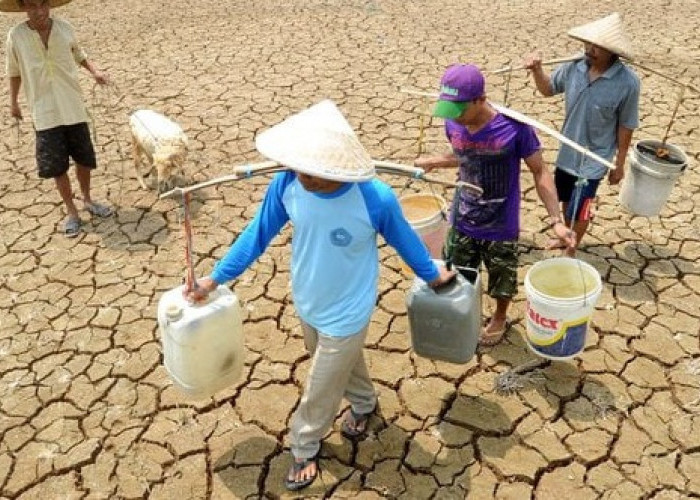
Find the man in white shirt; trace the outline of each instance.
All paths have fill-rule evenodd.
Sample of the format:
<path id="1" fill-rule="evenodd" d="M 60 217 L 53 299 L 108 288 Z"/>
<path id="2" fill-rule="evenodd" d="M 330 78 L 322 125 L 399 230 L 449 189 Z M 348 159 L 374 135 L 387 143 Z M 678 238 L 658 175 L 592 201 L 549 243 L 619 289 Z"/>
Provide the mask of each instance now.
<path id="1" fill-rule="evenodd" d="M 22 113 L 18 101 L 20 87 L 23 83 L 36 134 L 36 158 L 39 177 L 55 179 L 57 188 L 66 207 L 67 215 L 64 225 L 64 231 L 67 237 L 76 237 L 80 233 L 81 220 L 74 202 L 71 184 L 67 174 L 71 157 L 76 165 L 76 173 L 85 209 L 93 215 L 107 217 L 113 213 L 110 207 L 92 200 L 90 193 L 91 170 L 96 168 L 96 158 L 87 123 L 88 115 L 78 82 L 78 65 L 87 69 L 99 85 L 108 83 L 107 76 L 93 66 L 77 43 L 72 26 L 64 20 L 53 18 L 50 13 L 50 7 L 65 4 L 67 0 L 5 0 L 2 5 L 6 11 L 25 11 L 28 19 L 13 27 L 8 34 L 6 46 L 6 69 L 9 80 L 11 116 L 22 120 Z"/>

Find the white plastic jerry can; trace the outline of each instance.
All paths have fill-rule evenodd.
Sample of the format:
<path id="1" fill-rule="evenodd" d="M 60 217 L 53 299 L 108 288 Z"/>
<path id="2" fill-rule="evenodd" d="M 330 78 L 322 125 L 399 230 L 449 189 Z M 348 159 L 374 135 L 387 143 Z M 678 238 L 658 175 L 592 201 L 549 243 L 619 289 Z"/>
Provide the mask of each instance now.
<path id="1" fill-rule="evenodd" d="M 159 302 L 157 314 L 165 367 L 175 386 L 194 398 L 208 398 L 218 391 L 237 382 L 241 375 L 245 356 L 243 340 L 241 309 L 236 295 L 226 286 L 220 285 L 217 289 L 210 293 L 206 302 L 195 304 L 188 303 L 183 296 L 183 285 L 164 293 Z"/>

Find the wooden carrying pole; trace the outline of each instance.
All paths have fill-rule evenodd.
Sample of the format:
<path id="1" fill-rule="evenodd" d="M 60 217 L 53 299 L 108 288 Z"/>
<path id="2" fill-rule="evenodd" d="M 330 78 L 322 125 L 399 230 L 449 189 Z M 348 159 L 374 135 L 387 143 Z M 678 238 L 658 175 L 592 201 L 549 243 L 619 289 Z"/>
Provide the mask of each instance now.
<path id="1" fill-rule="evenodd" d="M 653 69 L 647 66 L 637 62 L 629 60 L 625 60 L 625 62 L 649 72 L 657 75 L 675 83 L 680 86 L 684 87 L 700 95 L 700 89 L 686 82 L 683 82 L 675 78 Z"/>
<path id="2" fill-rule="evenodd" d="M 562 134 L 551 128 L 523 114 L 500 105 L 489 102 L 495 109 L 504 115 L 526 124 L 530 125 L 556 138 L 561 142 L 569 146 L 575 150 L 591 158 L 612 170 L 617 169 L 614 164 L 583 147 L 574 141 L 566 137 Z"/>
<path id="3" fill-rule="evenodd" d="M 374 165 L 378 172 L 382 172 L 391 174 L 408 176 L 417 179 L 432 183 L 438 184 L 450 187 L 467 190 L 478 196 L 483 195 L 483 190 L 481 187 L 462 181 L 453 182 L 440 179 L 425 174 L 424 170 L 420 168 L 386 161 L 373 160 Z"/>
<path id="4" fill-rule="evenodd" d="M 553 129 L 521 113 L 489 101 L 489 104 L 501 113 L 523 123 L 527 124 L 545 133 L 554 137 L 563 143 L 571 147 L 577 151 L 591 158 L 605 166 L 609 169 L 616 169 L 615 165 L 592 152 Z M 437 98 L 438 94 L 406 89 L 401 89 L 402 92 L 420 96 Z"/>
<path id="5" fill-rule="evenodd" d="M 234 173 L 182 188 L 177 187 L 160 195 L 159 198 L 181 197 L 191 192 L 216 185 L 240 180 L 257 175 L 263 175 L 290 169 L 272 161 L 268 161 L 254 164 L 237 166 L 233 168 Z M 479 196 L 483 193 L 482 189 L 478 186 L 461 181 L 455 182 L 445 181 L 425 174 L 424 170 L 416 167 L 384 161 L 372 160 L 375 167 L 380 172 L 406 176 L 427 182 L 468 190 Z"/>
<path id="6" fill-rule="evenodd" d="M 271 161 L 234 167 L 234 173 L 182 188 L 178 187 L 160 195 L 161 199 L 170 197 L 181 196 L 187 193 L 215 185 L 239 180 L 250 177 L 254 175 L 262 175 L 287 169 L 281 166 L 277 162 Z"/>
<path id="7" fill-rule="evenodd" d="M 543 61 L 541 63 L 543 66 L 564 63 L 584 58 L 584 54 L 579 53 L 575 55 L 559 58 Z M 523 70 L 528 69 L 523 65 L 515 67 L 509 66 L 494 70 L 483 71 L 488 74 L 498 74 L 515 71 Z"/>
<path id="8" fill-rule="evenodd" d="M 677 79 L 634 60 L 624 59 L 625 64 L 629 64 L 666 79 L 673 82 L 678 85 L 689 89 L 697 94 L 700 94 L 700 88 L 697 87 L 687 82 L 684 82 Z M 550 65 L 568 62 L 583 58 L 584 54 L 578 54 L 578 55 L 552 59 L 542 62 L 542 65 Z M 498 74 L 511 71 L 523 70 L 528 69 L 524 66 L 513 67 L 509 66 L 495 70 L 485 71 L 485 73 L 494 74 Z"/>
<path id="9" fill-rule="evenodd" d="M 682 87 L 679 92 L 675 106 L 670 120 L 663 137 L 661 147 L 665 147 L 665 145 L 669 136 L 671 128 L 683 99 L 686 87 Z"/>

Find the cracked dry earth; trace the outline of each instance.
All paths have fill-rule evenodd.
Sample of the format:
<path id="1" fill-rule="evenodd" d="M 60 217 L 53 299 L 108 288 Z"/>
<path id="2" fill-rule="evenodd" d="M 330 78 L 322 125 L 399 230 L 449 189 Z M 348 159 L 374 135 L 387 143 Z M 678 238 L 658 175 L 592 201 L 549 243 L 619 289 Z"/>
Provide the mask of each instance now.
<path id="1" fill-rule="evenodd" d="M 575 0 L 513 0 L 498 2 L 339 0 L 153 2 L 78 0 L 54 12 L 71 20 L 91 58 L 110 73 L 115 87 L 95 90 L 85 74 L 82 83 L 95 122 L 100 168 L 94 176 L 94 194 L 116 206 L 117 214 L 107 221 L 85 218 L 84 234 L 71 241 L 57 232 L 64 213 L 53 184 L 37 180 L 33 157 L 33 133 L 27 120 L 16 130 L 5 108 L 1 137 L 0 190 L 0 497 L 21 499 L 88 498 L 220 499 L 289 497 L 281 483 L 289 464 L 287 427 L 309 368 L 289 291 L 289 229 L 284 232 L 262 258 L 232 286 L 245 306 L 246 363 L 243 380 L 207 401 L 195 401 L 177 392 L 164 370 L 154 311 L 163 292 L 179 284 L 184 272 L 184 249 L 179 204 L 138 187 L 129 158 L 128 112 L 148 106 L 176 118 L 191 139 L 184 183 L 194 183 L 229 173 L 232 166 L 260 160 L 252 145 L 256 133 L 324 97 L 337 101 L 373 157 L 411 163 L 425 123 L 423 150 L 437 153 L 447 149 L 440 122 L 425 117 L 427 106 L 420 98 L 397 91 L 401 86 L 435 91 L 443 67 L 456 60 L 472 61 L 489 70 L 519 61 L 536 46 L 546 59 L 576 53 L 580 45 L 564 35 L 568 28 L 619 10 L 644 65 L 698 86 L 700 15 L 695 1 L 620 0 L 589 3 L 585 12 Z M 584 352 L 574 360 L 538 366 L 516 380 L 512 392 L 500 394 L 494 384 L 501 373 L 535 359 L 524 343 L 523 287 L 512 311 L 519 321 L 501 345 L 483 350 L 466 366 L 434 362 L 411 353 L 404 298 L 410 283 L 393 252 L 383 246 L 380 296 L 365 351 L 381 399 L 382 417 L 372 419 L 369 439 L 354 446 L 340 436 L 337 423 L 321 449 L 323 476 L 303 494 L 316 498 L 668 498 L 700 498 L 700 196 L 698 95 L 687 92 L 668 139 L 683 149 L 691 160 L 659 218 L 634 217 L 619 206 L 616 187 L 602 186 L 597 216 L 579 257 L 598 268 L 605 282 Z M 193 205 L 194 255 L 198 275 L 207 273 L 254 213 L 269 179 L 261 177 L 196 192 Z M 537 98 L 525 72 L 489 77 L 489 96 L 554 127 L 562 125 L 561 100 Z M 671 118 L 678 90 L 670 81 L 638 69 L 642 82 L 640 139 L 661 139 Z M 552 254 L 543 252 L 545 211 L 536 198 L 530 175 L 524 172 L 520 283 L 530 265 Z M 427 185 L 385 176 L 399 194 L 431 190 Z M 546 160 L 553 161 L 557 143 L 543 136 Z M 1 15 L 3 33 L 20 17 Z M 452 193 L 432 187 L 449 199 Z"/>

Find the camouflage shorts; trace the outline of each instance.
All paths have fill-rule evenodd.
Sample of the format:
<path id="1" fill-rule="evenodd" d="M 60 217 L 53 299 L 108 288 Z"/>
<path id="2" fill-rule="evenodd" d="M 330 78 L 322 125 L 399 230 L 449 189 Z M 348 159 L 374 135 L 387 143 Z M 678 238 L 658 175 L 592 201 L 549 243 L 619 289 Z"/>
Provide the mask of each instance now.
<path id="1" fill-rule="evenodd" d="M 518 248 L 517 241 L 494 241 L 472 238 L 462 234 L 451 228 L 446 239 L 446 243 L 443 249 L 443 259 L 452 261 L 455 266 L 475 268 L 477 270 L 483 261 L 489 275 L 487 291 L 488 295 L 495 298 L 513 298 L 517 292 L 517 282 Z"/>

